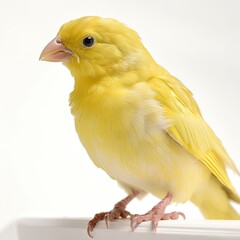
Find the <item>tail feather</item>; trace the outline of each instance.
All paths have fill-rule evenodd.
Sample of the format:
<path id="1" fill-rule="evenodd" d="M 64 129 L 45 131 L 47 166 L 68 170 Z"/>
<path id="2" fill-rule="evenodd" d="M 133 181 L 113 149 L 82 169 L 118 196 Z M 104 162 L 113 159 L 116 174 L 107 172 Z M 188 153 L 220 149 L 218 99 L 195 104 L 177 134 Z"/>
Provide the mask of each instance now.
<path id="1" fill-rule="evenodd" d="M 240 204 L 240 196 L 238 195 L 236 195 L 238 194 L 234 192 L 234 193 L 228 189 L 226 188 L 224 188 L 224 189 L 227 194 L 229 198 L 230 199 L 234 201 L 235 202 L 236 202 Z"/>
<path id="2" fill-rule="evenodd" d="M 240 215 L 233 207 L 230 202 L 230 200 L 233 200 L 239 203 L 240 203 L 240 198 L 237 194 L 233 193 L 222 186 L 222 185 L 213 175 L 207 185 L 202 186 L 196 190 L 191 199 L 192 202 L 199 207 L 200 210 L 206 219 L 215 219 L 236 220 L 240 220 Z"/>

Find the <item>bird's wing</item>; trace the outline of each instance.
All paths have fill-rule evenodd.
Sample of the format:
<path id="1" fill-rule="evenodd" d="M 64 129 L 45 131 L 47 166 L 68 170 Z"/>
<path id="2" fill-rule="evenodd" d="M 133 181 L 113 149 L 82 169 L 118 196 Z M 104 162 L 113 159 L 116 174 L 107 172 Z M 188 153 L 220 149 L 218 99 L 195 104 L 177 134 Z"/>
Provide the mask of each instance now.
<path id="1" fill-rule="evenodd" d="M 230 167 L 235 172 L 239 173 L 236 167 L 224 148 L 220 141 L 202 117 L 197 104 L 192 96 L 192 93 L 177 79 L 170 75 L 164 75 L 166 76 L 150 79 L 148 83 L 151 88 L 156 94 L 156 98 L 160 103 L 164 110 L 165 117 L 171 121 L 170 125 L 167 129 L 168 134 L 197 159 L 201 161 L 222 184 L 233 193 L 236 193 L 226 173 L 226 166 Z"/>

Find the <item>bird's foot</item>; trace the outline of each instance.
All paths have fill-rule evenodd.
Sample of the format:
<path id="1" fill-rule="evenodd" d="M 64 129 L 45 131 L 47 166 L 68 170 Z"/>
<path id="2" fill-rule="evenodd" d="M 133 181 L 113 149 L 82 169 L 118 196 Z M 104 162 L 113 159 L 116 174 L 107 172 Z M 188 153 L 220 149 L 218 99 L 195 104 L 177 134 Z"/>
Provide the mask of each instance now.
<path id="1" fill-rule="evenodd" d="M 109 225 L 109 222 L 120 218 L 127 218 L 128 216 L 132 217 L 133 215 L 129 212 L 125 210 L 126 206 L 138 193 L 139 192 L 135 191 L 133 193 L 122 200 L 116 204 L 115 203 L 114 209 L 108 212 L 103 212 L 96 214 L 92 220 L 90 222 L 89 220 L 87 231 L 89 236 L 93 238 L 92 233 L 96 225 L 99 221 L 105 220 L 105 222 L 108 229 Z"/>
<path id="2" fill-rule="evenodd" d="M 111 211 L 107 212 L 103 212 L 96 214 L 92 220 L 88 222 L 88 227 L 87 231 L 89 236 L 92 236 L 92 234 L 91 234 L 96 225 L 99 221 L 105 220 L 105 222 L 108 229 L 109 225 L 109 222 L 115 220 L 115 219 L 124 218 L 128 218 L 126 217 L 131 216 L 133 215 L 129 212 L 125 210 L 118 207 L 113 207 L 115 208 Z"/>
<path id="3" fill-rule="evenodd" d="M 153 230 L 156 231 L 158 225 L 158 221 L 163 220 L 177 220 L 181 215 L 185 220 L 185 214 L 181 212 L 176 212 L 166 213 L 160 214 L 152 210 L 147 213 L 143 215 L 135 215 L 132 217 L 131 218 L 131 228 L 133 232 L 139 224 L 145 221 L 152 221 Z"/>
<path id="4" fill-rule="evenodd" d="M 162 201 L 155 206 L 148 212 L 145 214 L 141 215 L 137 215 L 131 216 L 131 228 L 133 232 L 139 224 L 145 221 L 151 221 L 152 223 L 153 230 L 156 231 L 158 224 L 159 221 L 162 220 L 175 220 L 179 218 L 179 216 L 182 216 L 185 220 L 185 216 L 184 213 L 180 212 L 177 212 L 165 213 L 165 210 L 167 206 L 170 202 L 172 198 L 172 194 L 168 194 Z"/>

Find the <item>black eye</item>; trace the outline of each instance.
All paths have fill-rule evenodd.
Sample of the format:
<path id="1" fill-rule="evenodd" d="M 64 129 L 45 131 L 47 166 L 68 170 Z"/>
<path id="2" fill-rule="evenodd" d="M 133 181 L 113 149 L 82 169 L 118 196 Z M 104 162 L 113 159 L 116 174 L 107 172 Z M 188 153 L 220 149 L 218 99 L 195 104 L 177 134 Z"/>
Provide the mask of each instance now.
<path id="1" fill-rule="evenodd" d="M 92 47 L 95 43 L 95 39 L 91 36 L 87 36 L 83 38 L 82 42 L 85 47 Z"/>

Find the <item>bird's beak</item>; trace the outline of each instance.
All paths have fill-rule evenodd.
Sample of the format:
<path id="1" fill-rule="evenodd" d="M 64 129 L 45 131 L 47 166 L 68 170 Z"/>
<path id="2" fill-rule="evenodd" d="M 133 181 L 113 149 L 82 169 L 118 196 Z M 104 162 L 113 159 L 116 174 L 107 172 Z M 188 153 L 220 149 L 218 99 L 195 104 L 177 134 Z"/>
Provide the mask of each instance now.
<path id="1" fill-rule="evenodd" d="M 64 47 L 59 36 L 58 36 L 55 38 L 50 42 L 49 42 L 43 50 L 39 58 L 39 60 L 43 61 L 58 62 L 65 62 L 70 61 L 70 59 L 73 55 L 73 53 L 68 49 Z"/>

